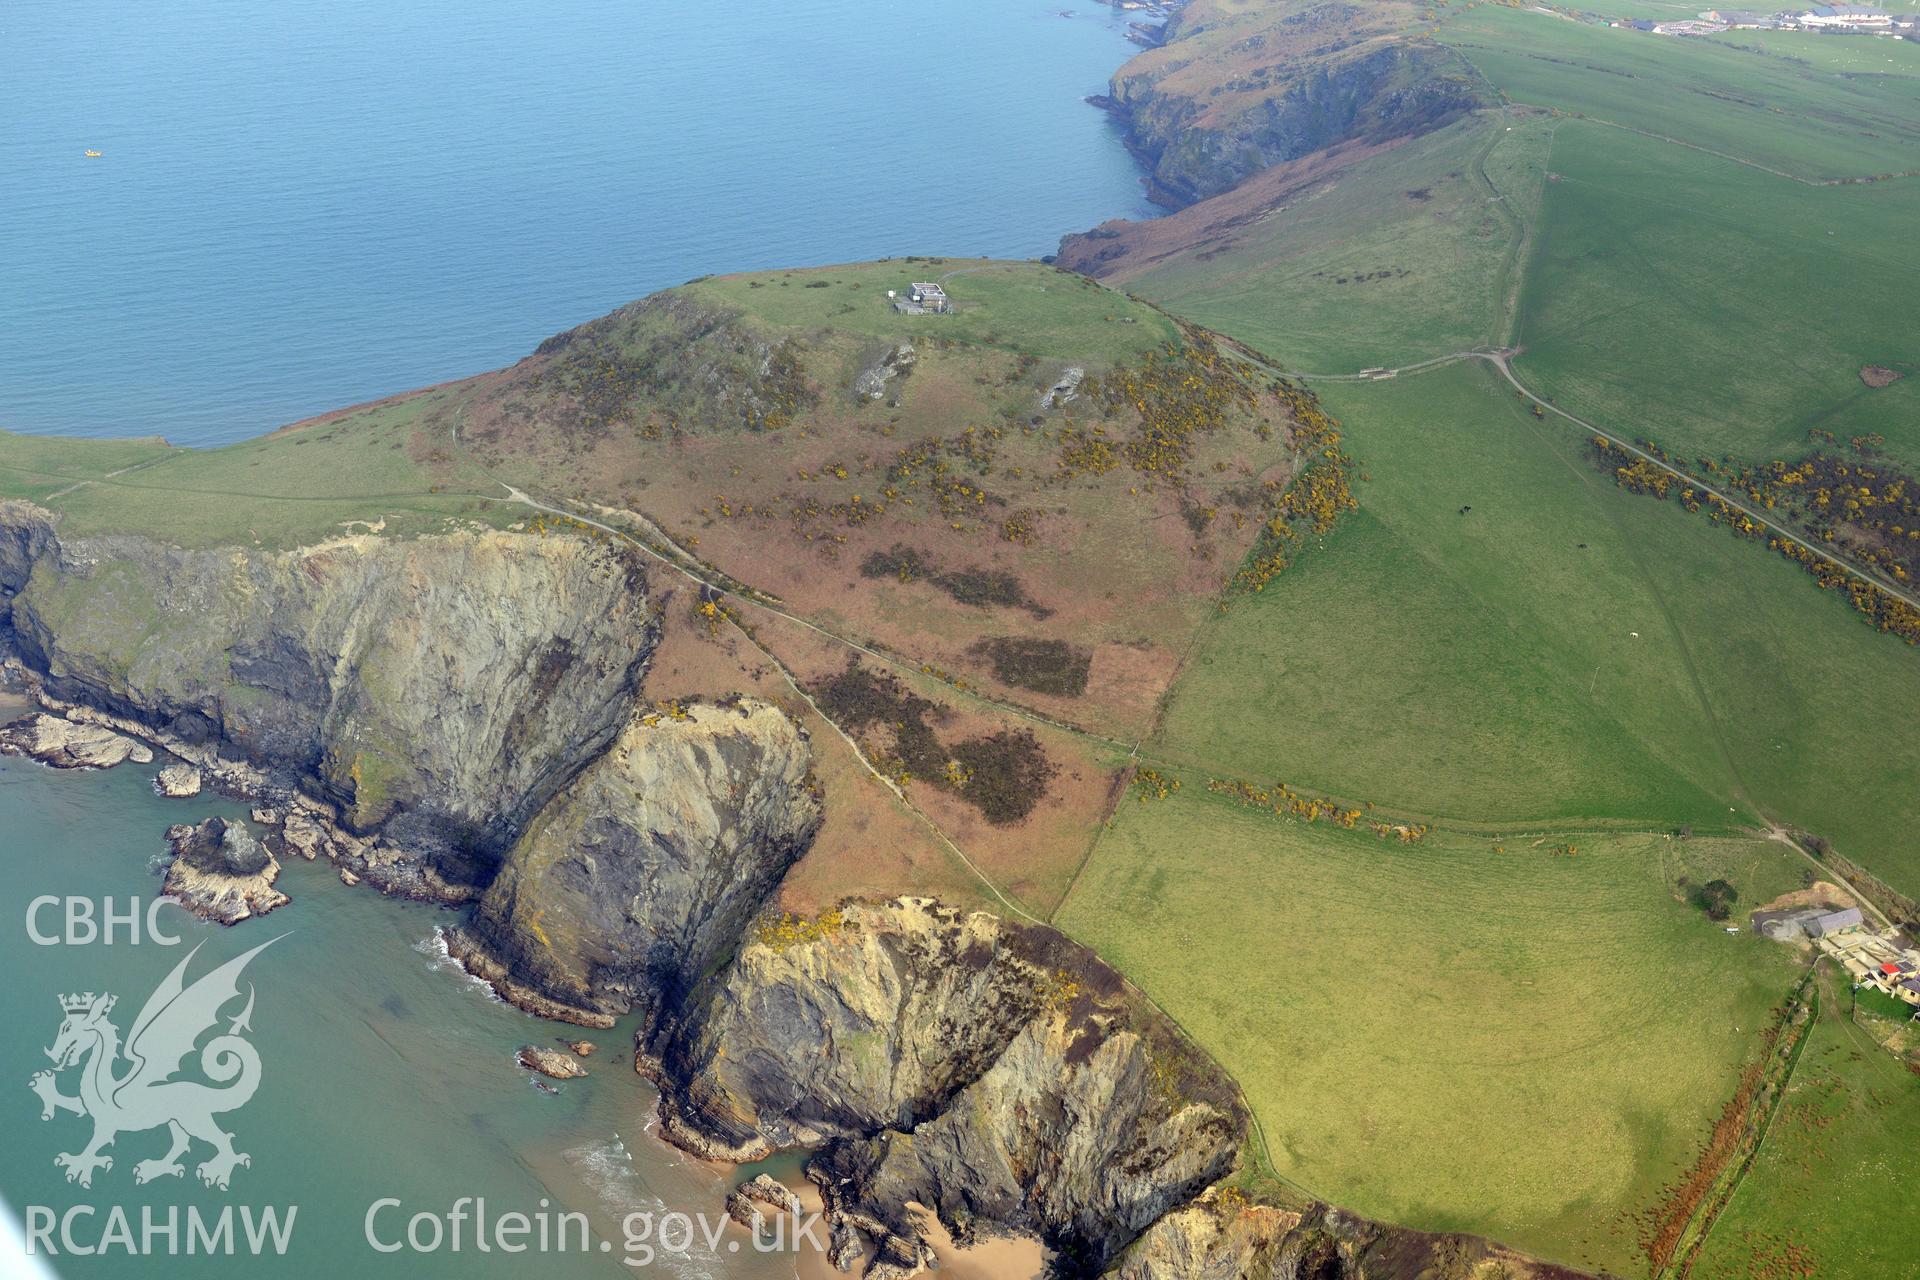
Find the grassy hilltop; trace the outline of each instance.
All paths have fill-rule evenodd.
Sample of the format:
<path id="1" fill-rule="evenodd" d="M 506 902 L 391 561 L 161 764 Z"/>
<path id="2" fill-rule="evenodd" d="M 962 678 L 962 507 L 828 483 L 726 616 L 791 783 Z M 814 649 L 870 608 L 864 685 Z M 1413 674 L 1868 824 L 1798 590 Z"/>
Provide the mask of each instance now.
<path id="1" fill-rule="evenodd" d="M 647 550 L 669 630 L 647 689 L 658 700 L 752 690 L 777 698 L 815 727 L 834 817 L 788 892 L 797 907 L 826 905 L 845 893 L 919 889 L 1039 914 L 1057 903 L 1193 635 L 1263 528 L 1295 519 L 1284 496 L 1302 448 L 1326 446 L 1310 397 L 1221 347 L 1210 334 L 1080 276 L 1028 262 L 914 260 L 700 279 L 559 335 L 513 368 L 326 415 L 241 444 L 213 450 L 0 436 L 0 493 L 53 508 L 67 534 L 138 533 L 189 546 L 299 547 L 369 530 L 397 537 L 468 523 L 626 538 Z M 902 315 L 886 296 L 928 277 L 946 282 L 953 314 Z"/>

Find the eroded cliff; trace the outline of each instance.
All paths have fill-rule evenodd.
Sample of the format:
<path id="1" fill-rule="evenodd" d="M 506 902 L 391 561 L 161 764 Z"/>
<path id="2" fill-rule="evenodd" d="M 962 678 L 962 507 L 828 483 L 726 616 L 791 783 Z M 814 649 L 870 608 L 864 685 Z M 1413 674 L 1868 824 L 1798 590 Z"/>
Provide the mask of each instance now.
<path id="1" fill-rule="evenodd" d="M 23 503 L 0 503 L 0 635 L 53 699 L 101 712 L 216 770 L 253 772 L 268 786 L 303 792 L 329 805 L 343 829 L 400 851 L 452 888 L 481 885 L 531 818 L 624 727 L 658 630 L 634 553 L 608 541 L 481 530 L 399 540 L 359 535 L 285 553 L 237 547 L 193 551 L 134 536 L 62 539 L 47 512 Z"/>
<path id="2" fill-rule="evenodd" d="M 761 701 L 694 704 L 635 717 L 611 747 L 540 813 L 504 861 L 465 937 L 452 941 L 456 952 L 515 1002 L 548 1014 L 602 1022 L 642 1001 L 673 1007 L 698 976 L 727 953 L 807 846 L 821 818 L 820 802 L 809 776 L 810 753 L 805 734 L 778 709 Z"/>
<path id="3" fill-rule="evenodd" d="M 1213 1193 L 1161 1218 L 1128 1249 L 1108 1273 L 1115 1280 L 1439 1280 L 1579 1280 L 1583 1273 L 1538 1261 L 1478 1237 L 1416 1231 L 1383 1225 L 1320 1204 L 1291 1209 L 1250 1202 L 1244 1195 L 1228 1190 Z"/>
<path id="4" fill-rule="evenodd" d="M 660 1084 L 663 1132 L 694 1152 L 732 1160 L 809 1146 L 843 1264 L 874 1245 L 873 1276 L 909 1276 L 933 1257 L 918 1206 L 930 1208 L 959 1241 L 1008 1232 L 1045 1239 L 1063 1275 L 1477 1279 L 1512 1261 L 1508 1276 L 1551 1275 L 1482 1242 L 1386 1229 L 1312 1205 L 1291 1210 L 1222 1200 L 1218 1187 L 1239 1167 L 1249 1122 L 1229 1081 L 1111 969 L 1058 932 L 912 898 L 846 905 L 810 920 L 774 914 L 768 904 L 821 821 L 807 736 L 776 706 L 738 698 L 648 711 L 635 696 L 659 630 L 632 553 L 601 539 L 473 531 L 407 539 L 347 538 L 295 551 L 184 550 L 130 535 L 64 540 L 44 510 L 0 503 L 0 645 L 34 674 L 49 701 L 186 754 L 217 784 L 274 791 L 275 848 L 310 857 L 323 852 L 388 890 L 484 900 L 454 944 L 469 964 L 533 1011 L 603 1025 L 636 1004 L 647 1009 L 637 1060 Z"/>
<path id="5" fill-rule="evenodd" d="M 1145 1011 L 1108 966 L 1056 932 L 910 898 L 879 904 L 855 903 L 815 920 L 774 919 L 761 925 L 729 968 L 696 993 L 678 1024 L 663 1033 L 651 1069 L 662 1085 L 665 1128 L 675 1140 L 707 1155 L 744 1160 L 790 1145 L 824 1145 L 812 1169 L 840 1229 L 857 1224 L 897 1260 L 928 1256 L 909 1204 L 927 1205 L 964 1241 L 977 1230 L 1038 1234 L 1081 1269 L 1098 1267 L 1159 1216 L 1231 1170 L 1246 1126 L 1230 1088 L 1170 1027 Z"/>
<path id="6" fill-rule="evenodd" d="M 1139 55 L 1115 74 L 1104 103 L 1122 119 L 1131 146 L 1148 170 L 1155 201 L 1176 209 L 1221 194 L 1263 169 L 1342 142 L 1377 143 L 1438 128 L 1481 103 L 1482 91 L 1456 54 L 1415 34 L 1417 13 L 1410 4 L 1359 5 L 1340 0 L 1294 0 L 1281 4 L 1249 7 L 1197 0 L 1172 18 L 1163 46 Z"/>

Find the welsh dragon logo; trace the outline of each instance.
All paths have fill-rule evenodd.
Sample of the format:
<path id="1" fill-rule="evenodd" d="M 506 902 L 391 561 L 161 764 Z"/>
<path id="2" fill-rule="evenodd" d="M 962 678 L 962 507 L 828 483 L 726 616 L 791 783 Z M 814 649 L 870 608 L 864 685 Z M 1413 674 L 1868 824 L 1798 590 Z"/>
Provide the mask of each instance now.
<path id="1" fill-rule="evenodd" d="M 102 1152 L 121 1134 L 167 1126 L 172 1146 L 163 1156 L 134 1164 L 135 1183 L 184 1174 L 182 1160 L 196 1139 L 214 1148 L 211 1157 L 196 1167 L 203 1183 L 226 1190 L 235 1167 L 250 1164 L 250 1156 L 237 1151 L 214 1117 L 243 1106 L 256 1093 L 261 1073 L 258 1052 L 241 1034 L 249 1031 L 255 996 L 249 983 L 244 1009 L 199 1050 L 199 1070 L 218 1087 L 190 1079 L 174 1079 L 204 1033 L 217 1027 L 222 1008 L 240 995 L 239 978 L 248 963 L 278 937 L 248 951 L 186 986 L 183 978 L 199 947 L 188 954 L 148 998 L 122 1044 L 118 1028 L 108 1019 L 118 997 L 91 993 L 61 996 L 64 1019 L 48 1055 L 55 1068 L 35 1073 L 29 1084 L 43 1102 L 43 1121 L 63 1110 L 93 1118 L 93 1137 L 81 1151 L 54 1157 L 69 1181 L 89 1188 L 96 1170 L 112 1170 L 113 1160 Z M 79 1066 L 79 1094 L 71 1097 L 58 1091 L 58 1074 Z"/>

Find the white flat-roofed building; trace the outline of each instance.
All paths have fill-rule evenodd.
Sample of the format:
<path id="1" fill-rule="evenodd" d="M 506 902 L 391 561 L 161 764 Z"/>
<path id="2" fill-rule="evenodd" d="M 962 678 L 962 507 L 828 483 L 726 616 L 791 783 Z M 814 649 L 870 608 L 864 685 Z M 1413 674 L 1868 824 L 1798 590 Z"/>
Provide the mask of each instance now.
<path id="1" fill-rule="evenodd" d="M 904 297 L 890 293 L 896 310 L 906 314 L 920 315 L 927 314 L 948 314 L 954 310 L 950 299 L 941 284 L 932 282 L 914 282 Z"/>
<path id="2" fill-rule="evenodd" d="M 1888 11 L 1862 5 L 1842 4 L 1838 5 L 1819 5 L 1798 16 L 1799 25 L 1814 28 L 1845 29 L 1885 29 L 1891 27 L 1892 21 Z"/>

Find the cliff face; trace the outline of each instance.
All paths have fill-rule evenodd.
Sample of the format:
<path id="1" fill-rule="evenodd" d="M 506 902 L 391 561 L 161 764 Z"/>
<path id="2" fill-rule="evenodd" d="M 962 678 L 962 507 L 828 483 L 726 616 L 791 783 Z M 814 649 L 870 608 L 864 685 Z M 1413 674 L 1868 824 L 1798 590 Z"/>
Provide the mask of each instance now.
<path id="1" fill-rule="evenodd" d="M 1385 1226 L 1319 1204 L 1295 1211 L 1250 1202 L 1229 1192 L 1211 1195 L 1161 1218 L 1126 1251 L 1109 1273 L 1116 1280 L 1239 1280 L 1242 1276 L 1297 1280 L 1386 1280 L 1387 1276 L 1421 1280 L 1577 1280 L 1583 1273 L 1540 1262 L 1477 1237 L 1419 1232 Z"/>
<path id="2" fill-rule="evenodd" d="M 336 806 L 341 827 L 406 851 L 453 884 L 481 884 L 530 817 L 609 744 L 624 724 L 658 631 L 633 552 L 602 541 L 472 531 L 401 541 L 359 536 L 290 552 L 183 549 L 132 536 L 60 539 L 45 511 L 0 503 L 0 631 L 50 694 L 144 727 L 169 744 L 208 763 L 237 763 Z"/>
<path id="3" fill-rule="evenodd" d="M 728 970 L 697 992 L 680 1023 L 664 1033 L 654 1072 L 664 1088 L 662 1107 L 668 1133 L 692 1149 L 737 1160 L 783 1146 L 826 1143 L 814 1167 L 836 1222 L 857 1224 L 879 1238 L 888 1257 L 924 1258 L 926 1247 L 907 1204 L 932 1207 L 962 1240 L 979 1228 L 1037 1233 L 1084 1266 L 1098 1266 L 1164 1212 L 1184 1202 L 1232 1168 L 1246 1122 L 1231 1094 L 1174 1034 L 1128 1000 L 1117 974 L 1051 929 L 1017 926 L 982 913 L 962 914 L 917 898 L 882 904 L 853 904 L 816 921 L 783 920 L 761 927 Z"/>
<path id="4" fill-rule="evenodd" d="M 805 734 L 775 707 L 757 701 L 691 705 L 680 714 L 634 718 L 611 747 L 541 812 L 506 857 L 471 926 L 469 967 L 491 974 L 509 997 L 539 1010 L 542 1000 L 607 1016 L 648 1000 L 675 1006 L 699 975 L 723 957 L 809 843 L 822 815 L 808 776 L 810 753 Z"/>
<path id="5" fill-rule="evenodd" d="M 1163 46 L 1134 58 L 1114 76 L 1106 103 L 1124 122 L 1130 143 L 1150 173 L 1153 198 L 1176 209 L 1221 194 L 1261 170 L 1343 142 L 1375 144 L 1440 127 L 1479 104 L 1480 96 L 1453 53 L 1410 36 L 1411 15 L 1392 5 L 1364 7 L 1335 0 L 1324 3 L 1289 3 L 1242 11 L 1213 2 L 1194 3 L 1175 17 Z"/>

